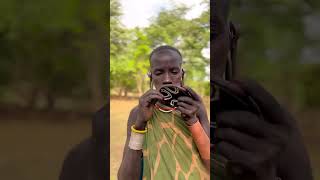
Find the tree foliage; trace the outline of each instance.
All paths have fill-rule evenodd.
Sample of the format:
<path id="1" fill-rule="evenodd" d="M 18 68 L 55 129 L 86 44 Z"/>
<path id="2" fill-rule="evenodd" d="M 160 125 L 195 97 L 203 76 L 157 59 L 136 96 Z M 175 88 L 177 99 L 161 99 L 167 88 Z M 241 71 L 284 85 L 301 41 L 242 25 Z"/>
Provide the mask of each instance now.
<path id="1" fill-rule="evenodd" d="M 254 1 L 234 0 L 232 5 L 231 16 L 232 21 L 239 25 L 241 35 L 238 53 L 239 68 L 242 74 L 262 82 L 266 85 L 266 87 L 275 93 L 282 102 L 297 110 L 308 106 L 312 100 L 313 107 L 316 104 L 320 105 L 320 101 L 318 101 L 315 84 L 312 84 L 313 88 L 306 86 L 306 82 L 311 83 L 312 79 L 309 75 L 318 73 L 319 58 L 313 55 L 307 56 L 305 52 L 311 49 L 319 49 L 319 41 L 312 37 L 308 38 L 307 33 L 312 28 L 306 21 L 306 17 L 313 17 L 317 15 L 319 4 L 317 1 L 304 1 L 300 0 L 280 1 Z M 307 64 L 310 58 L 318 59 L 311 64 L 315 68 L 310 68 Z M 311 25 L 318 22 L 312 21 Z"/>
<path id="2" fill-rule="evenodd" d="M 101 95 L 105 87 L 102 83 L 102 79 L 106 78 L 101 69 L 97 68 L 97 73 L 92 73 L 92 64 L 98 64 L 102 69 L 103 56 L 102 43 L 106 42 L 104 20 L 105 7 L 101 7 L 101 3 L 97 0 L 88 3 L 82 0 L 70 0 L 66 1 L 58 0 L 43 0 L 45 1 L 34 0 L 32 3 L 24 1 L 10 0 L 3 0 L 0 5 L 0 35 L 1 47 L 0 74 L 8 80 L 0 80 L 0 84 L 2 92 L 8 92 L 13 99 L 19 99 L 20 104 L 31 107 L 36 106 L 41 95 L 46 97 L 46 105 L 49 109 L 55 106 L 57 98 L 69 96 L 74 97 L 80 95 L 80 97 L 87 97 L 87 93 L 92 101 L 92 107 L 101 106 L 101 102 L 97 102 L 98 96 L 102 99 Z M 98 83 L 92 83 L 92 79 L 97 79 Z"/>
<path id="3" fill-rule="evenodd" d="M 209 7 L 200 17 L 193 19 L 186 19 L 186 15 L 189 9 L 187 6 L 180 5 L 170 9 L 162 9 L 157 16 L 152 18 L 149 26 L 142 28 L 126 29 L 120 22 L 121 7 L 116 10 L 120 11 L 111 17 L 114 23 L 111 26 L 111 40 L 113 48 L 111 48 L 111 79 L 112 89 L 121 93 L 129 91 L 141 94 L 148 88 L 149 81 L 146 75 L 149 69 L 149 55 L 153 49 L 160 45 L 166 44 L 178 48 L 182 53 L 184 62 L 183 66 L 186 71 L 186 84 L 191 86 L 197 90 L 202 94 L 209 93 L 204 89 L 208 89 L 208 81 L 205 79 L 208 75 L 204 69 L 210 64 L 209 59 L 203 56 L 202 50 L 207 48 L 209 43 Z M 204 2 L 209 6 L 208 2 Z"/>

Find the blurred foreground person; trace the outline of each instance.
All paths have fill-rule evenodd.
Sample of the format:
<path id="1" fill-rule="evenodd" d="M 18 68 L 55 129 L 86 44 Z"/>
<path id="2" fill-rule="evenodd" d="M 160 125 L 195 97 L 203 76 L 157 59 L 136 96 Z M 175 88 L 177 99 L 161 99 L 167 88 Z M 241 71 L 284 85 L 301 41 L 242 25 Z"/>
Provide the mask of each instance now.
<path id="1" fill-rule="evenodd" d="M 236 30 L 232 24 L 228 22 L 229 4 L 229 0 L 218 0 L 211 3 L 211 46 L 212 50 L 211 79 L 211 115 L 212 119 L 210 123 L 211 141 L 211 179 L 218 180 L 275 180 L 279 179 L 286 180 L 312 180 L 312 174 L 309 159 L 296 122 L 288 112 L 265 90 L 260 85 L 253 81 L 235 79 L 235 56 L 238 34 Z"/>
<path id="2" fill-rule="evenodd" d="M 92 123 L 92 136 L 82 142 L 74 147 L 67 155 L 64 161 L 62 169 L 60 175 L 59 180 L 104 180 L 109 179 L 109 150 L 108 145 L 110 141 L 108 131 L 109 133 L 109 103 L 95 113 Z"/>

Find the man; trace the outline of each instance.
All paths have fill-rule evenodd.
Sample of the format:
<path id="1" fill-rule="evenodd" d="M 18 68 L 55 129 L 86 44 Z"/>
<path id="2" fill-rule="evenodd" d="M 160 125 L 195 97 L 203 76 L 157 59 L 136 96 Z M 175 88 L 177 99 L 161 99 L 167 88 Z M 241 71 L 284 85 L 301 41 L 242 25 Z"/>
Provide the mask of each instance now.
<path id="1" fill-rule="evenodd" d="M 118 180 L 151 179 L 159 180 L 166 179 L 189 179 L 193 180 L 202 179 L 209 179 L 208 171 L 210 154 L 209 149 L 209 123 L 204 105 L 200 97 L 191 89 L 183 86 L 183 82 L 184 72 L 182 68 L 182 56 L 178 50 L 170 46 L 160 46 L 153 51 L 150 56 L 150 71 L 149 75 L 152 88 L 139 98 L 139 105 L 132 109 L 128 119 L 127 132 L 127 138 L 124 149 L 122 162 L 118 172 Z M 193 96 L 191 97 L 184 96 L 178 97 L 177 109 L 170 109 L 160 102 L 165 98 L 158 90 L 165 85 L 172 85 L 184 88 Z"/>
<path id="2" fill-rule="evenodd" d="M 110 141 L 108 133 L 109 129 L 109 104 L 105 105 L 105 106 L 95 113 L 92 123 L 92 136 L 84 140 L 79 144 L 74 147 L 67 155 L 64 161 L 62 169 L 60 175 L 59 180 L 105 180 L 109 178 L 109 170 L 108 166 L 109 158 L 109 150 L 108 145 Z"/>
<path id="3" fill-rule="evenodd" d="M 214 154 L 212 158 L 211 167 L 213 168 L 211 177 L 218 179 L 274 180 L 278 179 L 287 180 L 311 180 L 312 176 L 309 159 L 307 154 L 296 122 L 287 111 L 282 108 L 272 96 L 259 85 L 252 81 L 234 80 L 232 72 L 234 60 L 229 57 L 234 57 L 233 50 L 235 46 L 235 39 L 232 40 L 232 35 L 228 20 L 229 0 L 219 0 L 213 2 L 211 8 L 211 25 L 212 29 L 211 40 L 212 53 L 213 60 L 211 66 L 211 79 L 213 83 L 211 88 L 217 90 L 212 93 L 211 110 L 212 117 L 215 116 L 212 126 L 211 133 L 211 139 L 214 139 L 211 145 L 211 150 Z M 260 110 L 260 116 L 249 108 L 244 108 L 240 105 L 236 104 L 234 97 L 243 98 L 250 98 Z M 218 90 L 216 81 L 223 85 L 225 89 L 230 90 L 229 93 L 241 90 L 245 96 L 231 96 L 223 91 Z M 221 163 L 223 166 L 217 167 L 212 164 L 216 162 Z"/>

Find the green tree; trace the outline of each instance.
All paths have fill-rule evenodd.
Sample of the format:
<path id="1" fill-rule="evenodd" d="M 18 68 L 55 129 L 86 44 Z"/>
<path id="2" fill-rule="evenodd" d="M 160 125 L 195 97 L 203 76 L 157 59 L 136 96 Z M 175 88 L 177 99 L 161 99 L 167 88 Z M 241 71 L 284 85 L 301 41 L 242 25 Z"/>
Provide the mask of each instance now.
<path id="1" fill-rule="evenodd" d="M 101 7 L 99 0 L 88 2 L 82 0 L 58 1 L 47 0 L 43 1 L 36 0 L 32 3 L 28 3 L 15 0 L 6 0 L 1 2 L 0 23 L 1 41 L 10 50 L 5 52 L 4 49 L 0 50 L 8 55 L 1 56 L 1 63 L 10 62 L 5 65 L 10 67 L 9 73 L 3 71 L 10 80 L 8 84 L 3 88 L 13 96 L 20 100 L 22 104 L 32 107 L 38 102 L 41 94 L 46 97 L 46 105 L 49 110 L 55 106 L 56 98 L 68 96 L 71 97 L 77 92 L 82 91 L 81 96 L 84 100 L 89 95 L 92 109 L 102 105 L 104 87 L 102 79 L 106 79 L 105 74 L 102 69 L 104 68 L 105 57 L 103 52 L 106 41 L 104 24 L 105 20 L 105 7 Z"/>
<path id="2" fill-rule="evenodd" d="M 304 2 L 299 0 L 289 1 L 251 1 L 235 0 L 233 6 L 231 19 L 235 22 L 240 25 L 241 36 L 239 50 L 238 59 L 242 75 L 246 75 L 263 82 L 282 102 L 296 109 L 303 103 L 303 84 L 300 80 L 302 69 L 301 63 L 302 53 L 306 43 L 305 38 L 305 33 L 304 18 L 307 13 L 307 6 Z"/>
<path id="3" fill-rule="evenodd" d="M 120 23 L 121 7 L 114 0 L 114 11 L 111 20 L 111 82 L 113 90 L 118 88 L 120 95 L 122 91 L 132 90 L 141 95 L 148 86 L 147 73 L 149 69 L 149 55 L 152 49 L 160 45 L 167 44 L 177 47 L 183 54 L 185 64 L 183 65 L 187 72 L 186 84 L 190 85 L 202 93 L 206 92 L 204 87 L 209 88 L 205 80 L 206 75 L 205 68 L 210 64 L 209 60 L 203 56 L 202 50 L 208 46 L 209 42 L 209 8 L 198 18 L 189 20 L 185 17 L 189 9 L 185 6 L 178 6 L 171 9 L 162 9 L 157 16 L 153 17 L 150 26 L 143 28 L 127 29 Z M 208 5 L 208 1 L 203 2 Z"/>

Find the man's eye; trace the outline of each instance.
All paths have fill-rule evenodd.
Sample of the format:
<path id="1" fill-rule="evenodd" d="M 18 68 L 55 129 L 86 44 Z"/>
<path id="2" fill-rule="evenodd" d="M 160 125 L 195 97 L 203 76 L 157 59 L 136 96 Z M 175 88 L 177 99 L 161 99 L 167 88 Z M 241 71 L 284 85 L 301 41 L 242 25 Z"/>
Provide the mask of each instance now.
<path id="1" fill-rule="evenodd" d="M 158 71 L 154 73 L 157 77 L 158 76 L 162 74 L 160 71 Z"/>

